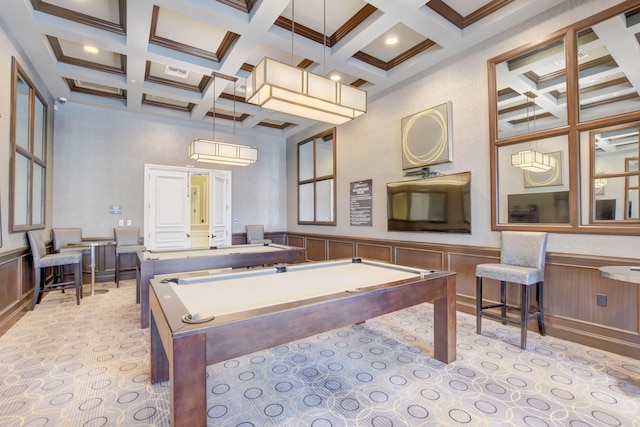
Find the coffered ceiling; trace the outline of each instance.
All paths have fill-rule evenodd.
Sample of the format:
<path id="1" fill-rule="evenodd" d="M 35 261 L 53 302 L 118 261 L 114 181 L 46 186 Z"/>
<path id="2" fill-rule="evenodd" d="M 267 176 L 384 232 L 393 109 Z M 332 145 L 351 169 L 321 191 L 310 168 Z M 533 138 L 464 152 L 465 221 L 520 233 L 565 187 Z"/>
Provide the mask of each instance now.
<path id="1" fill-rule="evenodd" d="M 325 0 L 248 0 L 12 0 L 3 2 L 0 21 L 44 81 L 52 96 L 76 102 L 196 122 L 211 123 L 215 103 L 216 124 L 232 126 L 259 133 L 288 136 L 313 125 L 311 121 L 263 109 L 245 102 L 244 82 L 252 68 L 265 56 L 326 76 L 339 75 L 342 82 L 364 89 L 371 100 L 467 49 L 562 2 L 553 0 Z M 397 43 L 390 46 L 385 43 L 389 36 L 397 37 Z M 214 72 L 231 78 L 227 79 L 211 79 Z"/>

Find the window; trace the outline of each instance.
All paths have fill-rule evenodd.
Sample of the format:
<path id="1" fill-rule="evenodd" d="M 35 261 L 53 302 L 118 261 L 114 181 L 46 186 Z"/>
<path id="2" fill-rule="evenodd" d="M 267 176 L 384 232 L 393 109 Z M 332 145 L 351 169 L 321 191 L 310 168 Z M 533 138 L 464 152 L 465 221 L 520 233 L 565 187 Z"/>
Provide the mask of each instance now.
<path id="1" fill-rule="evenodd" d="M 329 131 L 315 136 L 298 144 L 298 224 L 335 225 L 335 212 L 336 208 L 335 199 L 335 128 Z"/>
<path id="2" fill-rule="evenodd" d="M 46 103 L 38 93 L 24 71 L 15 58 L 12 58 L 12 88 L 11 111 L 11 126 L 10 137 L 11 143 L 10 182 L 10 228 L 12 232 L 45 228 L 45 193 L 46 171 L 46 140 L 48 115 Z"/>

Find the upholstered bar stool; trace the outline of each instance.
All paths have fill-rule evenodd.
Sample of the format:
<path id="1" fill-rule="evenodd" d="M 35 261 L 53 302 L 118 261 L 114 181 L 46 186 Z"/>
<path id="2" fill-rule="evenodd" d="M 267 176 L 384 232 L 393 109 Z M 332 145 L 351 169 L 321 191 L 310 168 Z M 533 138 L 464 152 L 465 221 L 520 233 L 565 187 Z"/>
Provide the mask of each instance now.
<path id="1" fill-rule="evenodd" d="M 77 247 L 69 246 L 69 244 L 78 244 L 82 242 L 82 228 L 53 228 L 52 233 L 53 249 L 55 253 L 62 253 L 71 251 L 84 253 L 83 249 Z M 60 282 L 64 277 L 64 268 L 60 267 L 57 267 L 54 272 Z"/>
<path id="2" fill-rule="evenodd" d="M 146 249 L 145 245 L 140 245 L 140 232 L 139 227 L 114 227 L 114 233 L 116 242 L 115 257 L 115 279 L 117 287 L 119 287 L 119 281 L 122 272 L 135 270 L 135 266 L 123 269 L 121 266 L 121 255 L 134 254 L 140 251 L 145 251 Z"/>
<path id="3" fill-rule="evenodd" d="M 480 264 L 476 266 L 476 310 L 477 334 L 481 334 L 481 321 L 483 316 L 499 320 L 504 324 L 508 323 L 519 324 L 521 328 L 521 336 L 520 345 L 522 349 L 526 349 L 527 331 L 528 322 L 537 317 L 540 335 L 545 335 L 543 300 L 543 289 L 547 234 L 543 232 L 523 232 L 503 231 L 501 246 L 501 263 Z M 484 278 L 500 281 L 500 303 L 483 305 L 483 282 Z M 507 303 L 507 282 L 520 284 L 520 306 L 514 306 Z M 530 312 L 529 303 L 529 288 L 536 284 L 536 298 L 538 305 L 536 311 Z M 509 317 L 509 310 L 515 310 L 519 312 L 519 318 Z M 490 309 L 500 308 L 500 315 Z"/>
<path id="4" fill-rule="evenodd" d="M 269 244 L 273 242 L 269 239 L 264 239 L 264 225 L 247 225 L 246 228 L 247 239 L 247 243 L 252 244 Z"/>
<path id="5" fill-rule="evenodd" d="M 36 304 L 40 303 L 43 293 L 55 290 L 61 290 L 75 287 L 77 304 L 79 305 L 82 294 L 82 273 L 81 269 L 82 261 L 82 254 L 79 252 L 71 252 L 47 254 L 44 240 L 39 232 L 29 231 L 27 233 L 31 249 L 33 260 L 34 282 L 34 295 L 31 310 L 33 310 Z M 62 268 L 67 265 L 72 265 L 74 270 L 74 281 L 58 281 L 54 274 L 54 279 L 52 283 L 46 284 L 46 268 L 50 267 L 54 268 L 58 267 Z"/>

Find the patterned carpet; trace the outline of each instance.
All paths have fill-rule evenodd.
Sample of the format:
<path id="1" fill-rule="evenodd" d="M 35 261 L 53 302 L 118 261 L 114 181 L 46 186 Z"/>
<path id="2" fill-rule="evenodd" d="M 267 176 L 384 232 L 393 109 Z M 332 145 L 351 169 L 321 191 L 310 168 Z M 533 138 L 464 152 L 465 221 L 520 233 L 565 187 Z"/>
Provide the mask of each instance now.
<path id="1" fill-rule="evenodd" d="M 640 426 L 640 361 L 530 332 L 527 352 L 518 347 L 519 329 L 484 320 L 483 336 L 475 335 L 475 317 L 458 312 L 458 359 L 447 366 L 431 358 L 433 330 L 431 305 L 424 304 L 372 320 L 210 366 L 207 370 L 209 426 L 309 426 L 313 427 L 364 426 L 378 427 L 419 426 Z M 26 315 L 0 339 L 0 426 L 169 426 L 167 383 L 150 385 L 149 331 L 139 329 L 139 306 L 135 304 L 135 282 L 125 281 L 118 290 L 113 283 L 96 285 L 109 292 L 85 297 L 77 307 L 73 292 L 49 294 L 35 310 Z"/>

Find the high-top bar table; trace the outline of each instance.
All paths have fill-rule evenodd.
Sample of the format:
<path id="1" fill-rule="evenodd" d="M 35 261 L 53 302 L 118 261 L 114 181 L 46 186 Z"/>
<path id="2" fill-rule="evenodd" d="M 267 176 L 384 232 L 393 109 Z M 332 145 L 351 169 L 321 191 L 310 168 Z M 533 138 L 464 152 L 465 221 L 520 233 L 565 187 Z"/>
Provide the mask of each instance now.
<path id="1" fill-rule="evenodd" d="M 640 284 L 640 266 L 604 266 L 599 269 L 602 277 L 610 278 L 610 279 L 632 283 Z"/>
<path id="2" fill-rule="evenodd" d="M 115 245 L 116 242 L 112 240 L 97 240 L 93 241 L 84 241 L 77 243 L 69 243 L 69 246 L 77 247 L 79 249 L 90 249 L 90 257 L 91 279 L 91 296 L 94 296 L 95 290 L 95 266 L 96 268 L 95 255 L 96 247 L 102 246 Z M 101 290 L 101 294 L 109 291 L 107 290 Z"/>

